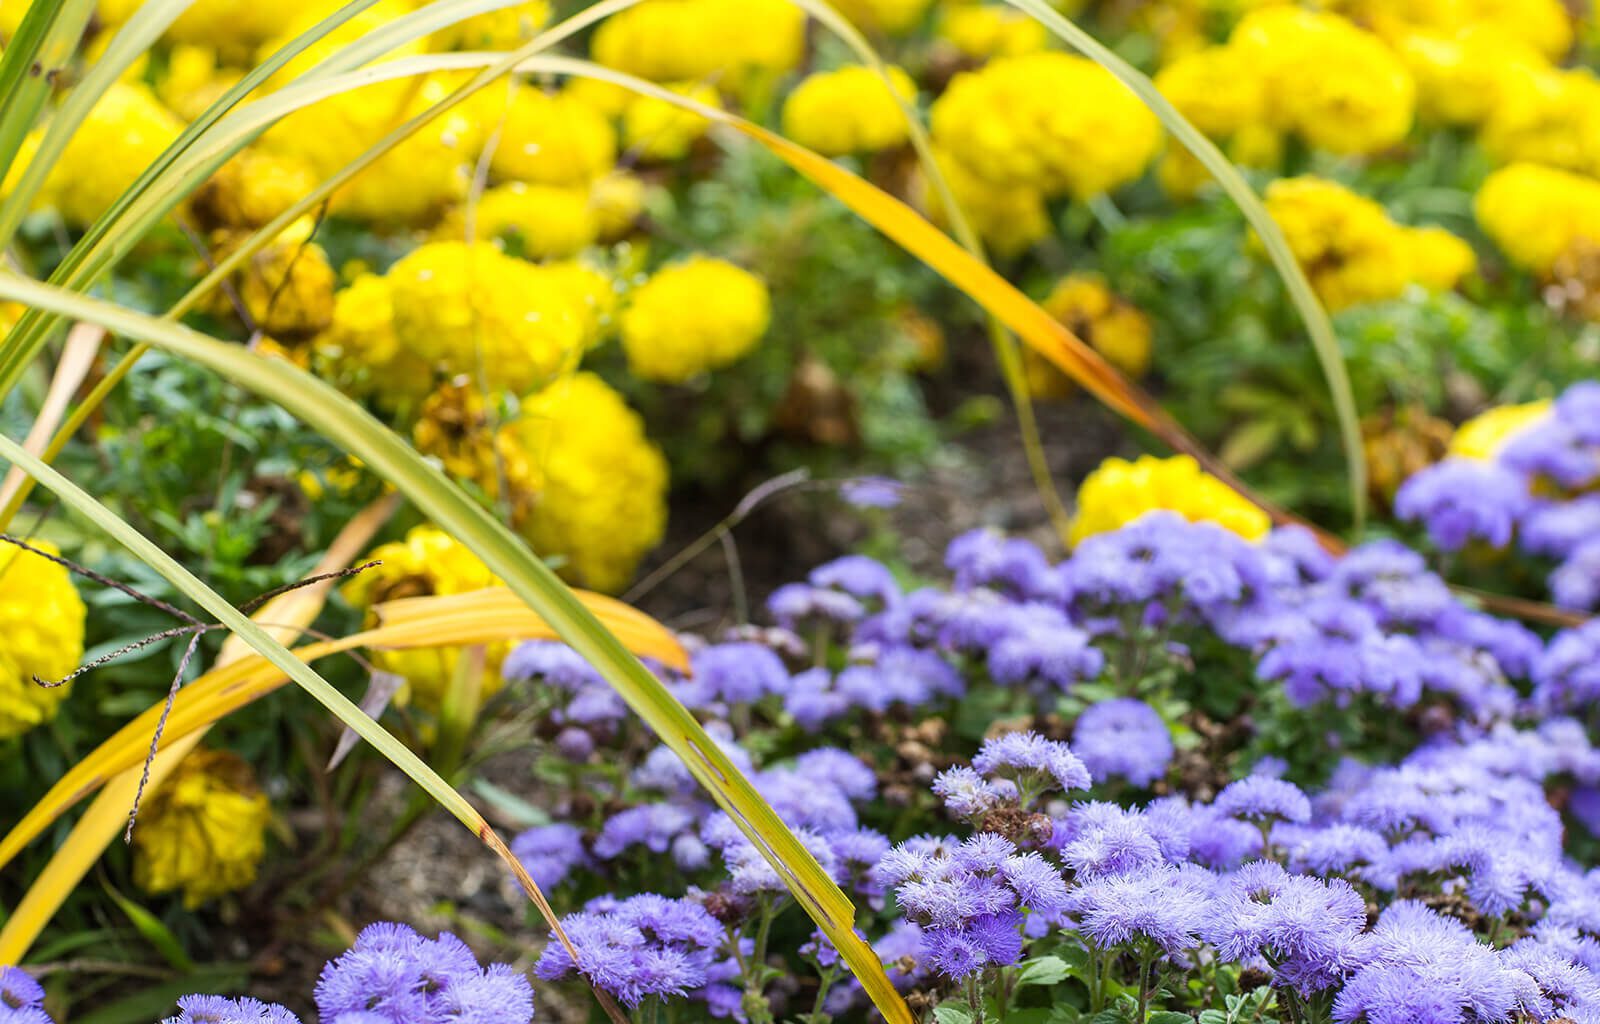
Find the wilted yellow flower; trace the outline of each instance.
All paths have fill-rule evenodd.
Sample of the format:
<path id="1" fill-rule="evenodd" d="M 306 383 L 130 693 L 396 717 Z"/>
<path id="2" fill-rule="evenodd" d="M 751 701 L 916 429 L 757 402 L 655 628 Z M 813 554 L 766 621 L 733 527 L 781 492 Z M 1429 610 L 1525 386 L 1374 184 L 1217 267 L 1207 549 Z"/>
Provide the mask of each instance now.
<path id="1" fill-rule="evenodd" d="M 629 152 L 646 160 L 672 161 L 684 158 L 694 142 L 704 136 L 709 126 L 708 120 L 699 114 L 654 97 L 638 96 L 626 108 L 623 115 L 623 143 Z M 707 83 L 681 83 L 667 87 L 672 91 L 706 106 L 721 109 L 721 101 L 716 89 Z"/>
<path id="2" fill-rule="evenodd" d="M 1312 175 L 1274 181 L 1266 191 L 1265 204 L 1323 302 L 1334 310 L 1361 303 L 1397 297 L 1412 283 L 1436 290 L 1449 288 L 1476 263 L 1468 246 L 1442 230 L 1409 228 L 1393 223 L 1379 204 L 1336 183 Z"/>
<path id="3" fill-rule="evenodd" d="M 1007 6 L 991 4 L 958 4 L 945 7 L 940 20 L 939 35 L 965 57 L 982 60 L 998 57 L 1018 56 L 1045 50 L 1051 37 L 1044 25 L 1027 13 Z"/>
<path id="4" fill-rule="evenodd" d="M 765 284 L 754 275 L 721 259 L 696 256 L 657 271 L 647 282 L 635 290 L 620 320 L 622 344 L 632 372 L 641 378 L 676 383 L 737 361 L 755 346 L 768 326 L 771 305 Z"/>
<path id="5" fill-rule="evenodd" d="M 263 226 L 302 198 L 320 183 L 310 167 L 294 156 L 252 148 L 241 152 L 221 167 L 195 194 L 191 202 L 197 216 L 206 227 L 251 228 Z"/>
<path id="6" fill-rule="evenodd" d="M 1084 480 L 1079 489 L 1075 514 L 1070 528 L 1070 543 L 1076 544 L 1087 537 L 1121 528 L 1153 510 L 1170 510 L 1191 521 L 1211 521 L 1247 539 L 1258 540 L 1271 529 L 1270 517 L 1220 480 L 1204 472 L 1193 458 L 1183 455 L 1163 459 L 1144 455 L 1132 463 L 1119 458 L 1108 458 Z"/>
<path id="7" fill-rule="evenodd" d="M 322 331 L 332 322 L 335 303 L 336 276 L 322 247 L 310 241 L 278 240 L 253 255 L 245 264 L 239 276 L 239 296 L 256 326 L 267 334 L 282 339 L 306 337 Z"/>
<path id="8" fill-rule="evenodd" d="M 785 100 L 782 115 L 783 131 L 795 142 L 829 156 L 881 150 L 905 142 L 908 133 L 907 120 L 894 94 L 909 104 L 915 100 L 916 88 L 908 75 L 897 66 L 887 69 L 894 93 L 873 68 L 852 66 L 828 72 L 815 72 L 800 82 Z"/>
<path id="9" fill-rule="evenodd" d="M 48 177 L 41 201 L 53 204 L 68 223 L 84 227 L 96 220 L 179 135 L 183 123 L 160 103 L 146 85 L 117 82 L 106 91 L 71 138 Z"/>
<path id="10" fill-rule="evenodd" d="M 585 340 L 585 317 L 563 290 L 532 264 L 505 255 L 489 243 L 436 242 L 423 245 L 397 262 L 388 272 L 396 338 L 402 347 L 450 374 L 467 374 L 490 388 L 520 393 L 543 385 L 580 356 Z"/>
<path id="11" fill-rule="evenodd" d="M 511 491 L 516 527 L 539 554 L 562 558 L 561 573 L 578 584 L 604 591 L 618 591 L 629 581 L 641 557 L 659 542 L 665 530 L 668 469 L 664 458 L 646 436 L 642 419 L 594 373 L 582 372 L 557 381 L 524 401 L 518 418 L 501 429 L 498 439 Z"/>
<path id="12" fill-rule="evenodd" d="M 500 139 L 490 162 L 495 175 L 540 184 L 585 187 L 612 170 L 616 156 L 616 135 L 606 116 L 565 92 L 549 93 L 529 85 L 517 88 L 505 108 Z"/>
<path id="13" fill-rule="evenodd" d="M 10 739 L 53 719 L 60 704 L 70 695 L 71 684 L 49 688 L 34 682 L 34 676 L 51 681 L 61 680 L 79 666 L 83 652 L 85 607 L 74 588 L 68 570 L 42 556 L 8 545 L 0 545 L 0 654 L 0 740 Z M 59 550 L 45 541 L 33 541 L 31 546 L 56 555 Z"/>
<path id="14" fill-rule="evenodd" d="M 1001 188 L 1025 187 L 1047 196 L 1067 194 L 1086 199 L 1138 178 L 1160 148 L 1161 130 L 1155 115 L 1124 86 L 1092 60 L 1060 53 L 1047 52 L 996 60 L 976 71 L 959 73 L 931 108 L 932 133 L 937 143 L 977 177 Z"/>
<path id="15" fill-rule="evenodd" d="M 1014 256 L 1050 234 L 1052 226 L 1043 198 L 1037 190 L 1021 186 L 999 187 L 977 176 L 965 164 L 936 147 L 935 158 L 956 203 L 984 244 L 1003 256 Z M 931 181 L 919 175 L 917 192 L 920 205 L 935 222 L 948 226 L 950 222 L 938 192 Z"/>
<path id="16" fill-rule="evenodd" d="M 858 27 L 869 33 L 899 34 L 916 27 L 921 20 L 931 0 L 830 0 L 831 5 L 837 9 Z"/>
<path id="17" fill-rule="evenodd" d="M 1077 273 L 1061 278 L 1040 305 L 1082 340 L 1089 344 L 1116 368 L 1132 378 L 1141 376 L 1149 369 L 1152 332 L 1150 321 L 1141 311 L 1112 292 L 1099 274 Z M 1052 397 L 1067 394 L 1072 384 L 1061 371 L 1029 349 L 1028 365 L 1030 389 L 1037 397 Z"/>
<path id="18" fill-rule="evenodd" d="M 1600 181 L 1581 175 L 1528 163 L 1517 163 L 1491 173 L 1480 188 L 1474 203 L 1477 222 L 1518 267 L 1547 272 L 1561 255 L 1581 240 L 1600 240 Z"/>
<path id="19" fill-rule="evenodd" d="M 192 909 L 214 897 L 246 887 L 254 881 L 265 850 L 265 831 L 271 817 L 270 802 L 257 786 L 249 765 L 232 753 L 200 749 L 185 758 L 161 786 L 145 795 L 133 835 L 135 881 L 144 891 L 156 894 L 182 889 L 184 905 Z"/>
<path id="20" fill-rule="evenodd" d="M 1481 460 L 1493 460 L 1509 440 L 1517 434 L 1541 420 L 1547 415 L 1552 404 L 1550 400 L 1544 399 L 1531 402 L 1494 407 L 1463 423 L 1458 427 L 1449 442 L 1448 453 L 1453 456 Z"/>
<path id="21" fill-rule="evenodd" d="M 648 0 L 608 18 L 597 29 L 591 43 L 591 55 L 601 64 L 656 82 L 696 81 L 718 76 L 722 83 L 737 92 L 756 77 L 780 74 L 799 65 L 804 49 L 805 11 L 785 0 Z"/>
<path id="22" fill-rule="evenodd" d="M 588 189 L 582 188 L 509 182 L 483 191 L 471 213 L 476 237 L 510 239 L 519 243 L 522 254 L 533 259 L 568 257 L 597 241 L 598 225 Z M 468 213 L 462 208 L 445 219 L 433 234 L 442 241 L 464 237 Z"/>

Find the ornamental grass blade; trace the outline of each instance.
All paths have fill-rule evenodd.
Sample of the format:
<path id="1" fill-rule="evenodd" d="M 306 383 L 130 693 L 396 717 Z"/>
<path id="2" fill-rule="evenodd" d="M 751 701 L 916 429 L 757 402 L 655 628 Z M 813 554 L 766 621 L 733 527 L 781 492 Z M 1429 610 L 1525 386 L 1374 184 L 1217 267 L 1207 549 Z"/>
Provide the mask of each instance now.
<path id="1" fill-rule="evenodd" d="M 476 836 L 509 868 L 574 962 L 579 955 L 543 893 L 500 836 L 468 800 L 420 758 L 307 665 L 300 661 L 267 630 L 239 611 L 150 540 L 86 492 L 5 436 L 0 434 L 0 458 L 21 466 L 67 506 L 100 528 L 273 664 L 405 773 Z M 23 300 L 48 307 L 50 295 L 61 301 L 55 311 L 77 318 L 76 305 L 97 306 L 101 304 L 27 281 L 26 288 L 42 288 L 46 301 Z M 189 333 L 160 321 L 138 317 L 156 332 L 126 331 L 107 322 L 101 326 L 129 334 L 153 333 L 163 336 L 152 340 L 175 342 Z M 629 1023 L 611 995 L 594 986 L 593 994 L 614 1024 Z M 253 368 L 258 374 L 276 360 L 265 360 L 210 338 L 205 343 L 222 351 L 224 366 L 228 349 L 263 365 Z M 0 287 L 14 289 L 16 279 L 0 275 Z M 304 378 L 301 388 L 311 379 L 283 362 L 280 367 Z M 581 609 L 575 598 L 565 595 L 573 607 Z M 122 322 L 122 316 L 107 316 L 107 320 Z M 459 501 L 470 505 L 470 500 L 460 493 Z M 605 631 L 590 617 L 596 631 Z M 86 847 L 73 852 L 81 858 Z M 409 451 L 396 437 L 395 444 Z M 175 343 L 175 351 L 187 346 Z"/>
<path id="2" fill-rule="evenodd" d="M 31 4 L 0 59 L 0 136 L 0 184 L 5 182 L 26 137 L 38 119 L 57 81 L 60 71 L 66 67 L 76 49 L 95 6 L 94 0 L 64 0 L 64 2 Z"/>
<path id="3" fill-rule="evenodd" d="M 1333 401 L 1345 457 L 1348 488 L 1355 528 L 1358 533 L 1365 523 L 1367 496 L 1366 469 L 1354 394 L 1335 332 L 1304 271 L 1295 259 L 1282 230 L 1231 161 L 1204 134 L 1192 125 L 1144 74 L 1042 0 L 1004 0 L 1045 25 L 1055 35 L 1113 75 L 1159 117 L 1167 131 L 1183 144 L 1213 175 L 1261 239 L 1308 332 Z"/>
<path id="4" fill-rule="evenodd" d="M 93 325 L 79 325 L 69 332 L 46 394 L 24 443 L 26 450 L 39 456 L 48 448 L 50 440 L 71 402 L 93 365 L 105 336 L 103 329 Z M 0 483 L 0 508 L 7 506 L 21 491 L 27 476 L 14 466 Z M 0 532 L 9 526 L 9 517 L 0 522 Z"/>
<path id="5" fill-rule="evenodd" d="M 33 281 L 0 274 L 0 296 L 103 326 L 119 334 L 140 339 L 207 368 L 287 410 L 397 488 L 442 529 L 469 548 L 598 672 L 678 757 L 785 882 L 793 896 L 826 934 L 890 1024 L 911 1024 L 912 1017 L 869 945 L 854 931 L 855 908 L 834 881 L 691 714 L 517 537 L 394 433 L 339 391 L 285 361 L 267 358 L 170 323 Z M 537 886 L 477 811 L 403 744 L 163 552 L 89 496 L 8 439 L 0 438 L 0 452 L 102 527 L 246 641 L 415 780 L 507 863 L 565 945 L 569 944 Z"/>
<path id="6" fill-rule="evenodd" d="M 402 622 L 385 622 L 370 630 L 298 647 L 292 653 L 304 663 L 362 648 L 397 650 L 430 647 L 471 645 L 513 640 L 556 639 L 555 631 L 509 591 L 495 587 L 495 599 L 462 606 L 461 600 L 474 594 L 410 598 L 394 603 L 408 606 Z M 50 789 L 0 841 L 0 870 L 79 800 L 143 761 L 164 705 L 158 702 L 130 721 L 60 777 Z M 217 665 L 183 687 L 174 700 L 162 735 L 165 747 L 282 688 L 289 681 L 281 670 L 252 652 L 236 637 L 231 636 Z M 689 668 L 688 656 L 671 632 L 651 619 L 605 596 L 578 591 L 576 597 L 634 653 L 684 672 Z M 278 633 L 280 624 L 307 625 L 319 609 L 308 605 L 292 617 L 268 604 L 253 617 Z M 337 567 L 350 563 L 354 555 L 340 560 L 323 559 Z M 297 598 L 301 590 L 281 596 Z"/>

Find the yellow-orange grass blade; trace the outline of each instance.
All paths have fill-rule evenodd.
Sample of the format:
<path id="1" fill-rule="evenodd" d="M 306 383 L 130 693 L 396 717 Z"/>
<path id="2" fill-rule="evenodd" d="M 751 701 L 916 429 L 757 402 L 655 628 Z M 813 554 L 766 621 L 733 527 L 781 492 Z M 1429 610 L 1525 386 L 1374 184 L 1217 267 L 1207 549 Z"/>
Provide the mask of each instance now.
<path id="1" fill-rule="evenodd" d="M 307 662 L 360 647 L 396 649 L 476 644 L 511 639 L 555 639 L 555 632 L 507 589 L 495 588 L 454 596 L 410 598 L 378 607 L 386 621 L 377 627 L 341 638 L 304 645 L 294 653 Z M 142 763 L 161 708 L 159 704 L 146 710 L 70 769 L 0 842 L 0 869 L 70 807 L 114 776 Z M 253 655 L 219 665 L 182 689 L 175 700 L 163 736 L 164 743 L 173 742 L 282 687 L 288 680 L 263 659 Z M 633 652 L 686 672 L 688 655 L 668 629 L 611 597 L 578 591 L 579 597 Z M 276 624 L 283 620 L 262 615 L 259 620 Z"/>

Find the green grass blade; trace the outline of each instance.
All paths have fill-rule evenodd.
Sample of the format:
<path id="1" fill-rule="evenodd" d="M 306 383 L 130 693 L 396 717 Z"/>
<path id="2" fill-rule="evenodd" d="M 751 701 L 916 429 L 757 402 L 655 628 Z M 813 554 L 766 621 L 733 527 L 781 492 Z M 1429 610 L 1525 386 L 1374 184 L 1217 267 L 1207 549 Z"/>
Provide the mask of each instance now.
<path id="1" fill-rule="evenodd" d="M 67 0 L 56 3 L 33 3 L 28 10 L 0 60 L 0 183 L 5 180 L 26 136 L 33 127 L 50 95 L 58 72 L 65 67 L 75 51 L 94 8 L 94 0 Z"/>
<path id="2" fill-rule="evenodd" d="M 508 529 L 386 427 L 337 390 L 284 361 L 266 358 L 165 321 L 17 277 L 0 274 L 0 296 L 34 305 L 147 342 L 210 369 L 281 406 L 395 486 L 440 527 L 473 550 L 507 585 L 590 663 L 678 757 L 782 877 L 803 908 L 829 936 L 892 1024 L 911 1024 L 911 1017 L 871 950 L 854 932 L 854 906 L 682 704 L 580 603 L 570 589 Z M 275 642 L 134 530 L 54 471 L 8 440 L 0 439 L 0 453 L 18 464 L 110 532 L 309 691 L 397 763 L 420 782 L 454 813 L 472 810 L 456 792 L 445 785 L 401 745 Z"/>
<path id="3" fill-rule="evenodd" d="M 112 39 L 84 76 L 67 94 L 56 110 L 33 158 L 10 192 L 0 204 L 0 251 L 9 246 L 15 231 L 57 160 L 95 104 L 118 79 L 194 0 L 151 0 L 141 6 Z"/>
<path id="4" fill-rule="evenodd" d="M 1034 17 L 1069 45 L 1102 66 L 1138 96 L 1160 119 L 1165 127 L 1205 166 L 1239 208 L 1261 239 L 1308 331 L 1333 401 L 1347 466 L 1347 481 L 1355 529 L 1359 532 L 1365 522 L 1367 501 L 1366 472 L 1359 423 L 1352 387 L 1332 324 L 1292 252 L 1283 233 L 1239 171 L 1212 141 L 1192 125 L 1145 75 L 1042 0 L 1004 0 Z"/>

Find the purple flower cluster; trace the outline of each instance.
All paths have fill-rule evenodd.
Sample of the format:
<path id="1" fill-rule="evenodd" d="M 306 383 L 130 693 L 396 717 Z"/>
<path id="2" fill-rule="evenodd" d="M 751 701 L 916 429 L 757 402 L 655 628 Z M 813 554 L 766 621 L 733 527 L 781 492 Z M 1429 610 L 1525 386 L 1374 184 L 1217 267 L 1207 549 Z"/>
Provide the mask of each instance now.
<path id="1" fill-rule="evenodd" d="M 178 999 L 179 1015 L 165 1019 L 161 1024 L 300 1024 L 299 1018 L 280 1004 L 268 1004 L 249 997 L 234 999 L 211 995 L 190 995 Z M 380 1015 L 367 1016 L 359 1013 L 348 1013 L 336 1018 L 344 1024 L 375 1024 L 391 1019 Z"/>
<path id="2" fill-rule="evenodd" d="M 471 950 L 455 936 L 445 932 L 430 941 L 403 924 L 378 923 L 364 929 L 349 950 L 325 966 L 316 984 L 315 999 L 320 1018 L 333 1024 L 449 1024 L 460 1021 L 487 1024 L 528 1024 L 533 1015 L 533 992 L 526 978 L 504 963 L 482 968 Z"/>
<path id="3" fill-rule="evenodd" d="M 536 966 L 536 974 L 544 980 L 558 980 L 577 972 L 627 1006 L 636 1006 L 646 999 L 682 996 L 707 985 L 726 932 L 702 905 L 686 899 L 672 899 L 647 893 L 620 900 L 608 896 L 589 902 L 583 911 L 563 917 L 562 926 L 577 954 L 575 959 L 562 942 L 551 941 Z"/>
<path id="4" fill-rule="evenodd" d="M 1592 493 L 1600 481 L 1600 382 L 1583 382 L 1568 389 L 1554 404 L 1550 414 L 1512 437 L 1492 462 L 1452 458 L 1426 469 L 1407 480 L 1396 496 L 1395 511 L 1402 520 L 1422 523 L 1432 544 L 1442 551 L 1457 551 L 1476 541 L 1501 549 L 1514 544 L 1527 553 L 1553 559 L 1558 563 L 1547 579 L 1552 598 L 1560 605 L 1579 610 L 1600 609 L 1600 494 Z"/>
<path id="5" fill-rule="evenodd" d="M 1165 775 L 1174 753 L 1170 732 L 1156 711 L 1144 702 L 1131 698 L 1120 698 L 1094 703 L 1079 716 L 1073 731 L 1073 749 L 1095 779 L 1122 778 L 1137 786 L 1148 786 Z"/>
<path id="6" fill-rule="evenodd" d="M 33 977 L 17 966 L 0 966 L 0 1024 L 54 1024 L 43 1008 L 44 990 Z"/>

